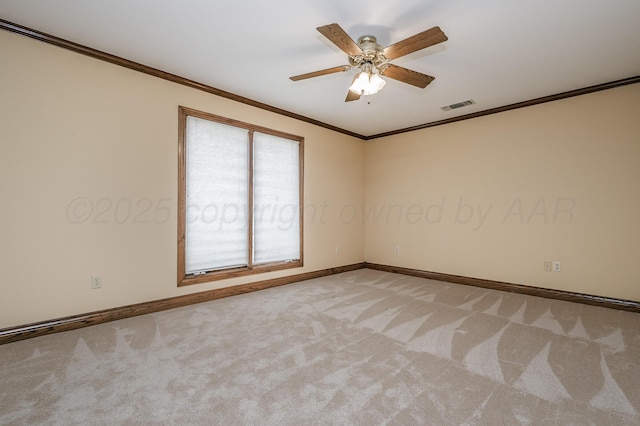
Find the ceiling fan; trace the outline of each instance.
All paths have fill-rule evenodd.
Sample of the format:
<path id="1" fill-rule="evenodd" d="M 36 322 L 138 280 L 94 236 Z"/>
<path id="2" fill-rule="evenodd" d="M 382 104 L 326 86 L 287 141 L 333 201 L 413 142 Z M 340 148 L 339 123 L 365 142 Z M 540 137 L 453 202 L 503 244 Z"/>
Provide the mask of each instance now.
<path id="1" fill-rule="evenodd" d="M 376 38 L 370 35 L 364 35 L 355 42 L 337 23 L 318 27 L 317 30 L 348 55 L 348 64 L 290 77 L 291 80 L 296 81 L 324 75 L 356 69 L 361 70 L 354 78 L 347 95 L 345 102 L 357 100 L 362 96 L 377 93 L 386 83 L 380 76 L 388 77 L 420 88 L 424 88 L 433 81 L 434 77 L 390 63 L 391 60 L 440 43 L 449 39 L 437 26 L 422 32 L 384 48 L 378 44 Z"/>

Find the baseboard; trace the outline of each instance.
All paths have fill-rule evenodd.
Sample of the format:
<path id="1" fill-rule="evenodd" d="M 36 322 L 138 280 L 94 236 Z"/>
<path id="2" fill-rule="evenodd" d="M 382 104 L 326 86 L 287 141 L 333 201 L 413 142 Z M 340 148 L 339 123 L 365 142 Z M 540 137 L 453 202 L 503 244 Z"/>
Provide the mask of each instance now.
<path id="1" fill-rule="evenodd" d="M 76 315 L 19 326 L 0 329 L 0 345 L 39 336 L 81 328 L 89 326 L 194 304 L 251 292 L 364 268 L 453 283 L 473 286 L 554 299 L 640 313 L 640 302 L 523 285 L 407 268 L 364 262 L 359 263 L 266 280 L 235 286 L 158 300 Z"/>
<path id="2" fill-rule="evenodd" d="M 364 263 L 354 264 L 326 269 L 261 281 L 219 289 L 136 304 L 55 319 L 19 326 L 0 329 L 0 345 L 39 336 L 76 329 L 117 320 L 218 299 L 251 292 L 302 281 L 360 269 L 364 267 Z"/>
<path id="3" fill-rule="evenodd" d="M 453 283 L 473 286 L 498 290 L 572 302 L 598 306 L 608 308 L 636 312 L 640 312 L 640 302 L 585 294 L 517 284 L 441 273 L 413 269 L 365 262 L 365 267 L 371 269 L 395 273 Z"/>

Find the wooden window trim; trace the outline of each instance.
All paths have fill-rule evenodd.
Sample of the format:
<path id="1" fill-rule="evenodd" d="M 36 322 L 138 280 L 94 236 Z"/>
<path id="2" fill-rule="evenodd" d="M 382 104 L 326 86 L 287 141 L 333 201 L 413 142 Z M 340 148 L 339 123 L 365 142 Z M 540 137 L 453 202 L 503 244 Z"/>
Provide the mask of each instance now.
<path id="1" fill-rule="evenodd" d="M 178 286 L 183 286 L 233 278 L 255 274 L 302 267 L 304 256 L 303 250 L 304 230 L 303 218 L 304 182 L 304 138 L 299 136 L 193 109 L 179 105 L 178 128 L 179 126 L 178 143 L 178 229 L 177 243 L 178 253 L 177 278 Z M 250 218 L 253 214 L 253 136 L 254 132 L 262 133 L 297 141 L 299 148 L 299 229 L 300 259 L 292 261 L 273 262 L 253 265 L 253 220 L 249 220 L 248 227 L 248 234 L 249 266 L 223 269 L 211 271 L 201 274 L 186 274 L 186 122 L 188 116 L 209 120 L 248 130 L 250 139 L 249 148 L 249 198 L 248 202 Z"/>

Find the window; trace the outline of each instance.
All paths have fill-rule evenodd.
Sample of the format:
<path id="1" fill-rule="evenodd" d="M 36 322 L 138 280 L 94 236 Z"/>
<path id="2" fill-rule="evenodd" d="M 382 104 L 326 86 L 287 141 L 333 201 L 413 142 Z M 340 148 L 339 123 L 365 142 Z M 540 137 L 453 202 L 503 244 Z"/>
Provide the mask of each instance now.
<path id="1" fill-rule="evenodd" d="M 302 266 L 302 238 L 303 138 L 187 108 L 179 107 L 179 176 L 178 285 L 186 285 L 250 274 Z"/>

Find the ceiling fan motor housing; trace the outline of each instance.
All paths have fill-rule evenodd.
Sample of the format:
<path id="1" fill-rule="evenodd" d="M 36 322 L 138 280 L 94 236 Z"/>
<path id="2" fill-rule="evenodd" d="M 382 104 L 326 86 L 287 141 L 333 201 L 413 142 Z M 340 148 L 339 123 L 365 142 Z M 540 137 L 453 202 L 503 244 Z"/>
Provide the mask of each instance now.
<path id="1" fill-rule="evenodd" d="M 376 37 L 371 35 L 365 35 L 358 38 L 357 43 L 362 51 L 362 53 L 358 55 L 349 55 L 349 61 L 352 66 L 357 67 L 361 67 L 365 64 L 369 64 L 380 72 L 383 72 L 386 64 L 387 60 L 383 53 L 383 46 L 377 43 Z"/>
<path id="2" fill-rule="evenodd" d="M 363 53 L 368 56 L 371 55 L 375 56 L 376 53 L 383 50 L 383 47 L 377 43 L 376 37 L 369 35 L 365 35 L 358 38 L 357 42 L 358 46 L 362 49 Z"/>

